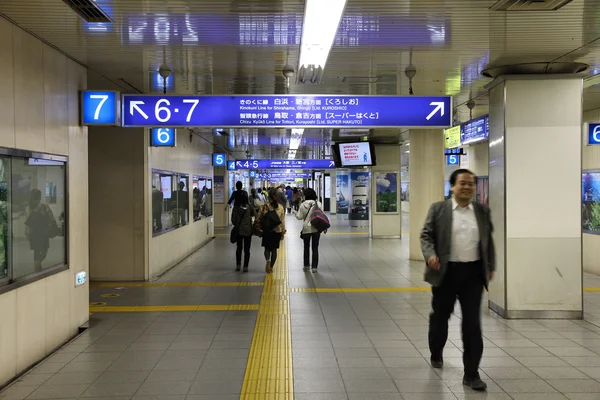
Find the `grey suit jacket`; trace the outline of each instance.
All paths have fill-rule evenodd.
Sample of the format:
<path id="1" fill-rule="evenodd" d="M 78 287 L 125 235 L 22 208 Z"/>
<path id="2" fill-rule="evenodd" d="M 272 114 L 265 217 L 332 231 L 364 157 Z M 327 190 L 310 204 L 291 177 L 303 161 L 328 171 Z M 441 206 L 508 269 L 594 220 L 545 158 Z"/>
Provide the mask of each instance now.
<path id="1" fill-rule="evenodd" d="M 426 261 L 432 256 L 437 256 L 440 261 L 440 271 L 435 271 L 426 265 L 425 280 L 435 287 L 439 286 L 442 282 L 448 267 L 451 249 L 452 221 L 453 216 L 452 203 L 452 199 L 432 204 L 430 208 L 423 228 L 420 236 L 422 253 Z M 494 242 L 492 238 L 493 228 L 491 220 L 491 214 L 489 208 L 481 204 L 472 202 L 478 224 L 480 241 L 479 245 L 480 259 L 484 268 L 485 282 L 486 289 L 489 283 L 489 273 L 495 271 L 496 266 Z"/>

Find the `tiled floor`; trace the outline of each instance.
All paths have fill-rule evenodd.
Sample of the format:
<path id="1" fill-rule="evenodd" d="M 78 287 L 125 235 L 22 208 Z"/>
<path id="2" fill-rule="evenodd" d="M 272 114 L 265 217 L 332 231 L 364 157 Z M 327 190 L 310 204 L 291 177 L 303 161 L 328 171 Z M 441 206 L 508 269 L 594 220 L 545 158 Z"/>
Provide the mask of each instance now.
<path id="1" fill-rule="evenodd" d="M 585 293 L 586 321 L 505 321 L 485 309 L 483 319 L 485 346 L 482 375 L 489 385 L 488 394 L 479 394 L 463 387 L 459 315 L 452 318 L 449 341 L 445 353 L 446 367 L 441 371 L 432 370 L 428 364 L 427 333 L 430 292 L 408 291 L 322 292 L 292 291 L 289 295 L 289 312 L 281 311 L 282 318 L 291 318 L 294 399 L 313 399 L 511 399 L 543 400 L 566 399 L 579 400 L 600 399 L 600 292 Z M 91 315 L 91 328 L 1 393 L 1 400 L 42 399 L 181 399 L 198 400 L 239 399 L 244 381 L 258 310 L 229 311 L 99 312 Z M 153 284 L 136 287 L 121 285 L 96 286 L 91 292 L 90 301 L 118 307 L 134 306 L 264 304 L 261 294 L 270 283 L 265 282 L 264 265 L 259 240 L 253 240 L 250 274 L 234 273 L 234 248 L 226 237 L 220 236 Z M 370 241 L 366 235 L 348 234 L 365 229 L 349 229 L 340 221 L 321 241 L 321 259 L 318 274 L 303 273 L 301 242 L 297 232 L 301 222 L 289 220 L 286 244 L 289 279 L 284 280 L 287 288 L 392 288 L 427 287 L 422 281 L 422 264 L 407 261 L 407 241 L 389 240 Z M 585 287 L 600 287 L 600 277 L 585 276 Z M 254 285 L 214 286 L 211 282 L 260 282 Z"/>

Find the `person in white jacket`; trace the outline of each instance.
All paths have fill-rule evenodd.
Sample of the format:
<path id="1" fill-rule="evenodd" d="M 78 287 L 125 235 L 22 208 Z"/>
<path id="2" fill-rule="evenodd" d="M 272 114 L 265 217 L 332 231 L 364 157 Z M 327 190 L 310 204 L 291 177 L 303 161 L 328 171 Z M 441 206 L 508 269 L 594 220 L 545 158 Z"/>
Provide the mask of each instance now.
<path id="1" fill-rule="evenodd" d="M 319 255 L 318 250 L 320 237 L 321 233 L 317 231 L 317 229 L 312 226 L 310 222 L 312 211 L 315 207 L 321 207 L 321 204 L 317 200 L 317 193 L 311 188 L 304 189 L 305 201 L 300 206 L 297 212 L 294 213 L 298 220 L 303 220 L 303 227 L 301 233 L 301 237 L 304 243 L 304 266 L 303 271 L 308 272 L 312 268 L 312 272 L 316 274 L 318 267 Z M 311 238 L 312 240 L 312 265 L 310 257 Z"/>

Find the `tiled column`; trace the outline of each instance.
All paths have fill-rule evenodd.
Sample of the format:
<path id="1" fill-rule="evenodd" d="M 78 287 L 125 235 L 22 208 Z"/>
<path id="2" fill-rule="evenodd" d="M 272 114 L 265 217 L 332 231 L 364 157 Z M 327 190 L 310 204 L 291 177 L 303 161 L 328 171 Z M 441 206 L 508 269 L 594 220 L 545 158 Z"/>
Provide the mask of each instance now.
<path id="1" fill-rule="evenodd" d="M 444 196 L 444 141 L 443 130 L 410 130 L 409 185 L 409 256 L 411 260 L 423 260 L 420 244 L 420 232 L 423 226 L 430 204 L 434 202 L 443 200 Z"/>
<path id="2" fill-rule="evenodd" d="M 489 202 L 495 229 L 494 238 L 497 255 L 497 270 L 495 279 L 491 284 L 489 298 L 491 308 L 506 318 L 582 318 L 581 175 L 582 78 L 528 75 L 500 77 L 490 84 Z"/>

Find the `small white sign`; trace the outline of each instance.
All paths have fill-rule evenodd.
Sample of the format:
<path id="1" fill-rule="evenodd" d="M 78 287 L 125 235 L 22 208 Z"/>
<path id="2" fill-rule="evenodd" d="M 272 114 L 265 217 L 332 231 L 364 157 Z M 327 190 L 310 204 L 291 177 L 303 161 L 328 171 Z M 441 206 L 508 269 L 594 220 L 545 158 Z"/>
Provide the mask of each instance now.
<path id="1" fill-rule="evenodd" d="M 82 271 L 78 273 L 77 273 L 75 277 L 75 286 L 77 287 L 82 285 L 86 283 L 87 281 L 87 273 L 86 271 Z"/>

